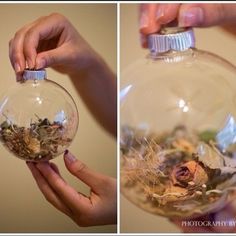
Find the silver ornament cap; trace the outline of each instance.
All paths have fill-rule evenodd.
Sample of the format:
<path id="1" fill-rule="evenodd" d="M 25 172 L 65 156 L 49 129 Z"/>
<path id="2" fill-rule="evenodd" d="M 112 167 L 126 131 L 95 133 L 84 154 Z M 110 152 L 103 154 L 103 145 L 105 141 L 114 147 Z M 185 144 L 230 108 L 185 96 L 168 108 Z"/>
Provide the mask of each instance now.
<path id="1" fill-rule="evenodd" d="M 192 28 L 171 27 L 167 27 L 162 29 L 159 33 L 154 34 L 150 34 L 148 37 L 148 47 L 152 55 L 153 54 L 157 54 L 167 52 L 171 50 L 178 51 L 184 51 L 190 48 L 194 48 L 195 46 L 195 38 L 194 33 Z"/>
<path id="2" fill-rule="evenodd" d="M 45 69 L 35 70 L 26 69 L 25 71 L 24 69 L 23 75 L 23 79 L 26 80 L 42 80 L 46 79 L 46 71 Z"/>

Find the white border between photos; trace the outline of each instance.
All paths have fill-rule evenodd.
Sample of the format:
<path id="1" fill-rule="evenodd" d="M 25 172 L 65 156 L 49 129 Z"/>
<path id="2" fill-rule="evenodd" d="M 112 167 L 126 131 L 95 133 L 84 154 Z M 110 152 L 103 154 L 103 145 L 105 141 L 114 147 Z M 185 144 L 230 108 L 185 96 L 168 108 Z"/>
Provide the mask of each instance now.
<path id="1" fill-rule="evenodd" d="M 119 95 L 120 87 L 120 3 L 117 3 L 117 233 L 120 234 L 120 99 Z"/>

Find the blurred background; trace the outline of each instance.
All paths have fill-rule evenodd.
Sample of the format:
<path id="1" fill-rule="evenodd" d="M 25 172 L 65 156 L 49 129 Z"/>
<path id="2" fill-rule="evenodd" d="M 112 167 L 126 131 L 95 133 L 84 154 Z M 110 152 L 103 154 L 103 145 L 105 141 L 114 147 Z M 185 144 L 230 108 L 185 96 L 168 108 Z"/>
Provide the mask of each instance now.
<path id="1" fill-rule="evenodd" d="M 25 162 L 11 155 L 0 145 L 0 171 L 1 175 L 0 182 L 1 189 L 0 206 L 0 233 L 47 233 L 107 233 L 116 232 L 116 225 L 82 228 L 76 225 L 73 221 L 63 214 L 58 211 L 47 202 L 37 187 L 32 176 L 25 163 Z M 69 19 L 79 32 L 89 43 L 105 60 L 115 73 L 116 71 L 116 4 L 0 4 L 0 27 L 2 30 L 0 41 L 0 49 L 1 55 L 0 59 L 1 67 L 0 73 L 1 78 L 0 83 L 0 94 L 2 94 L 7 88 L 15 83 L 15 75 L 8 58 L 8 43 L 18 29 L 41 16 L 47 15 L 56 12 L 61 13 Z M 103 130 L 95 121 L 87 109 L 78 95 L 71 82 L 67 77 L 48 68 L 48 78 L 55 81 L 66 88 L 71 94 L 75 100 L 78 107 L 80 119 L 79 127 L 77 135 L 73 143 L 70 147 L 70 151 L 91 168 L 104 174 L 116 177 L 116 140 Z M 58 165 L 62 175 L 68 182 L 79 191 L 85 193 L 89 193 L 89 189 L 74 177 L 69 174 L 64 165 L 63 157 L 61 156 L 52 161 Z"/>
<path id="2" fill-rule="evenodd" d="M 120 33 L 121 38 L 120 41 L 120 55 L 121 61 L 120 65 L 121 71 L 121 76 L 120 80 L 122 81 L 122 71 L 131 63 L 140 58 L 144 58 L 148 53 L 147 49 L 142 49 L 139 42 L 138 9 L 138 4 L 121 4 L 120 14 L 121 12 L 120 21 L 121 19 L 120 28 L 121 26 Z M 156 233 L 160 232 L 167 233 L 171 233 L 180 232 L 180 230 L 166 218 L 153 215 L 140 209 L 127 200 L 122 195 L 120 204 L 121 208 L 120 218 L 121 218 L 120 226 L 123 233 Z M 236 65 L 236 34 L 229 27 L 227 30 L 220 27 L 210 27 L 212 28 L 199 29 L 195 29 L 196 43 L 196 47 L 216 54 L 226 59 L 235 65 Z"/>

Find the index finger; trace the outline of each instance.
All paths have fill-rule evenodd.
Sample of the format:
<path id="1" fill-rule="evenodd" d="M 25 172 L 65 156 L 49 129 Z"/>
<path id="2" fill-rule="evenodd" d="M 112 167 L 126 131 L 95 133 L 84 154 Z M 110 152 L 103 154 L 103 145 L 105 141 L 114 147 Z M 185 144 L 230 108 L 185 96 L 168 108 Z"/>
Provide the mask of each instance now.
<path id="1" fill-rule="evenodd" d="M 25 35 L 29 28 L 31 28 L 32 24 L 30 24 L 25 26 L 16 32 L 13 38 L 10 40 L 9 45 L 9 56 L 12 66 L 17 74 L 18 73 L 22 71 L 23 71 L 26 66 L 25 62 L 26 60 L 23 51 L 24 39 Z"/>
<path id="2" fill-rule="evenodd" d="M 24 53 L 27 61 L 30 66 L 34 69 L 35 65 L 37 54 L 37 49 L 41 40 L 45 40 L 53 38 L 57 36 L 60 36 L 63 31 L 66 27 L 64 17 L 59 14 L 55 13 L 48 16 L 47 16 L 36 22 L 33 27 L 30 28 L 27 32 L 25 36 L 24 43 Z"/>
<path id="3" fill-rule="evenodd" d="M 140 7 L 140 32 L 145 35 L 158 32 L 159 31 L 161 26 L 169 23 L 173 21 L 178 17 L 178 13 L 180 5 L 181 4 L 142 4 Z"/>
<path id="4" fill-rule="evenodd" d="M 40 172 L 47 181 L 51 187 L 66 204 L 71 210 L 76 209 L 80 211 L 81 212 L 86 212 L 90 210 L 92 206 L 91 203 L 90 199 L 86 197 L 79 193 L 65 182 L 51 167 L 49 163 L 43 162 L 41 163 L 37 163 L 36 166 L 38 168 Z"/>

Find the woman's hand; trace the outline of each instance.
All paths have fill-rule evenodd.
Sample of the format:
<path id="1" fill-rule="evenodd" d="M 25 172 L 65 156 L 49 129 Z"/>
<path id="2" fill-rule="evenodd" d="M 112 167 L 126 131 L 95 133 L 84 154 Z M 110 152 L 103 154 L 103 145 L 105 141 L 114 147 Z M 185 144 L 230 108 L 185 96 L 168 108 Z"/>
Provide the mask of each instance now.
<path id="1" fill-rule="evenodd" d="M 37 163 L 27 162 L 27 164 L 32 173 L 32 174 L 36 181 L 39 188 L 47 200 L 49 202 L 56 208 L 68 216 L 80 226 L 88 226 L 112 224 L 116 224 L 117 205 L 116 187 L 116 180 L 112 178 L 96 172 L 90 169 L 84 164 L 78 160 L 70 153 L 66 152 L 64 156 L 65 165 L 71 174 L 72 174 L 89 186 L 91 190 L 90 196 L 86 196 L 71 187 L 61 176 L 58 169 L 55 164 L 47 162 Z"/>
<path id="2" fill-rule="evenodd" d="M 48 67 L 52 67 L 60 72 L 68 74 L 74 74 L 89 68 L 93 62 L 98 56 L 86 42 L 69 21 L 64 16 L 57 13 L 50 14 L 52 15 L 42 17 L 27 25 L 18 30 L 10 41 L 9 46 L 9 54 L 12 66 L 13 66 L 16 72 L 22 72 L 25 68 L 27 63 L 28 67 L 32 69 L 38 69 Z"/>
<path id="3" fill-rule="evenodd" d="M 50 14 L 52 15 L 42 17 L 26 25 L 16 32 L 14 37 L 10 40 L 9 47 L 9 55 L 11 63 L 17 75 L 17 80 L 21 80 L 23 70 L 28 66 L 30 69 L 39 69 L 47 67 L 51 67 L 56 70 L 62 73 L 66 73 L 72 80 L 76 89 L 93 115 L 104 128 L 115 137 L 117 128 L 116 124 L 117 118 L 117 92 L 116 79 L 114 74 L 104 61 L 89 45 L 82 37 L 68 20 L 64 16 L 57 13 Z"/>
<path id="4" fill-rule="evenodd" d="M 206 27 L 215 25 L 226 24 L 236 24 L 236 4 L 221 4 L 213 3 L 215 4 L 195 3 L 189 4 L 141 4 L 139 18 L 142 47 L 147 47 L 146 35 L 160 31 L 161 26 L 167 24 L 171 22 L 176 21 L 177 25 L 183 27 Z"/>

